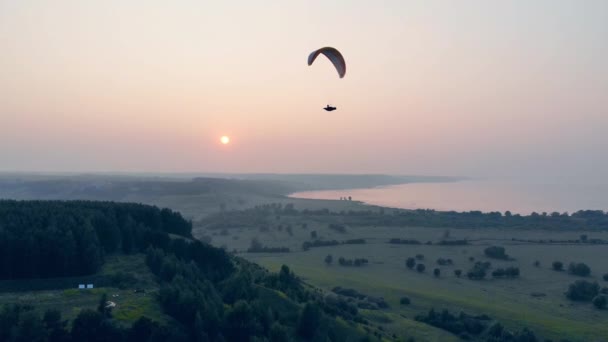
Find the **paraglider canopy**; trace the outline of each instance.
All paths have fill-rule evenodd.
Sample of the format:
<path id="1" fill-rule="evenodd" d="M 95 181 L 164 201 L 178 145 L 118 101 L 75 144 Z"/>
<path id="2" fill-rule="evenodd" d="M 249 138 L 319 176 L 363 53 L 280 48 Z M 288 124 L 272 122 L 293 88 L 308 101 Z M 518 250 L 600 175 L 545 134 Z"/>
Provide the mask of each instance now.
<path id="1" fill-rule="evenodd" d="M 311 66 L 319 54 L 325 55 L 332 63 L 336 69 L 340 77 L 343 78 L 345 74 L 346 70 L 345 60 L 340 52 L 336 49 L 332 47 L 324 47 L 314 51 L 309 55 L 308 60 L 308 65 Z"/>
<path id="2" fill-rule="evenodd" d="M 336 107 L 333 107 L 329 105 L 327 105 L 327 106 L 323 108 L 325 110 L 329 112 L 333 111 L 337 109 Z"/>

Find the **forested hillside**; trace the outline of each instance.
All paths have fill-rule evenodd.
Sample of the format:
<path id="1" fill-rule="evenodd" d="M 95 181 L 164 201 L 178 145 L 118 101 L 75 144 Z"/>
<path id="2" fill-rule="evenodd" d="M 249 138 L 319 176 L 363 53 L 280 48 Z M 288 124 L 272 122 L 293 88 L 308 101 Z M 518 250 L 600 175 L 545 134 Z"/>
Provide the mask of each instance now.
<path id="1" fill-rule="evenodd" d="M 114 320 L 105 291 L 96 308 L 83 308 L 73 321 L 64 320 L 59 310 L 52 309 L 42 312 L 31 306 L 18 304 L 4 305 L 0 311 L 0 341 L 237 341 L 260 340 L 280 341 L 303 340 L 326 340 L 335 341 L 358 340 L 365 337 L 376 339 L 385 334 L 360 317 L 355 306 L 339 299 L 326 297 L 320 291 L 305 284 L 285 266 L 275 274 L 190 237 L 191 224 L 173 211 L 144 205 L 80 201 L 0 201 L 0 244 L 2 279 L 12 280 L 28 278 L 30 282 L 46 281 L 40 278 L 95 274 L 107 255 L 145 254 L 146 264 L 157 278 L 158 291 L 151 295 L 159 302 L 163 312 L 172 319 L 168 322 L 156 322 L 142 315 L 129 327 Z M 129 286 L 129 275 L 122 275 L 128 281 L 120 286 Z M 32 291 L 27 295 L 36 297 L 37 291 Z"/>

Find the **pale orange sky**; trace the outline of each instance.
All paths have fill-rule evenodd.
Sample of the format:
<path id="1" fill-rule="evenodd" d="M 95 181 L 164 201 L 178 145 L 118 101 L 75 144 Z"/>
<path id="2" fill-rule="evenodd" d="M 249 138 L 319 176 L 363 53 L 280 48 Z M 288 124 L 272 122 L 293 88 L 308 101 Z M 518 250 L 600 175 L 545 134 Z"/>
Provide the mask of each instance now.
<path id="1" fill-rule="evenodd" d="M 321 172 L 427 174 L 482 176 L 511 176 L 600 177 L 608 173 L 608 100 L 608 2 L 604 1 L 343 1 L 98 1 L 0 1 L 0 170 L 53 171 L 246 172 Z M 328 61 L 320 59 L 310 68 L 305 64 L 308 52 L 328 44 L 341 50 L 347 61 L 347 76 L 340 80 Z M 331 114 L 321 109 L 329 101 L 339 109 Z M 229 146 L 218 143 L 221 135 L 232 137 Z"/>

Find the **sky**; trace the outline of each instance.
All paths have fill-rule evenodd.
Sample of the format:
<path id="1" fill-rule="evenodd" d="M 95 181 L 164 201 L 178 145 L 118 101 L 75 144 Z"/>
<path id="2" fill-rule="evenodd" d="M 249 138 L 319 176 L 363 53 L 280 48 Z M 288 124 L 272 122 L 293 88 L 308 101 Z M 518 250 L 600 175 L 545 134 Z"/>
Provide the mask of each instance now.
<path id="1" fill-rule="evenodd" d="M 531 177 L 572 181 L 602 179 L 608 172 L 608 0 L 421 1 L 310 1 L 168 1 L 146 0 L 62 1 L 0 0 L 0 171 L 75 172 L 183 172 L 368 173 L 446 175 L 480 177 Z M 347 73 L 341 80 L 328 60 L 320 58 L 310 67 L 305 63 L 310 52 L 326 45 L 339 49 L 346 59 Z M 321 109 L 329 102 L 339 109 L 330 113 Z M 230 135 L 231 144 L 219 144 L 221 135 Z"/>

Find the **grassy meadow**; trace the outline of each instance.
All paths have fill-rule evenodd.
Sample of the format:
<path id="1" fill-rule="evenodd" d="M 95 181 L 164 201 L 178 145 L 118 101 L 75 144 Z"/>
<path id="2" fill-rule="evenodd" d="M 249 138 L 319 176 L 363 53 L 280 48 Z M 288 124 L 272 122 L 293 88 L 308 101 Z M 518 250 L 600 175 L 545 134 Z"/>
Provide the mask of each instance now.
<path id="1" fill-rule="evenodd" d="M 327 291 L 337 286 L 352 288 L 364 294 L 385 298 L 390 307 L 382 310 L 361 310 L 367 318 L 390 331 L 423 340 L 447 341 L 457 337 L 442 330 L 415 321 L 414 317 L 433 308 L 473 314 L 486 314 L 502 323 L 505 327 L 515 330 L 527 327 L 545 338 L 578 341 L 608 341 L 608 311 L 595 309 L 591 303 L 571 302 L 564 294 L 570 284 L 581 277 L 555 271 L 551 267 L 552 261 L 562 261 L 566 267 L 571 262 L 583 262 L 591 267 L 592 275 L 585 280 L 598 281 L 601 286 L 608 286 L 601 276 L 608 272 L 606 245 L 521 243 L 512 239 L 531 239 L 575 240 L 585 233 L 591 238 L 608 239 L 608 232 L 590 231 L 558 231 L 480 228 L 472 229 L 457 229 L 406 227 L 348 226 L 344 234 L 328 228 L 328 223 L 318 217 L 285 216 L 271 217 L 268 231 L 255 226 L 209 231 L 199 225 L 195 231 L 195 235 L 211 237 L 212 244 L 225 248 L 276 272 L 283 264 L 287 265 L 306 281 Z M 469 280 L 465 275 L 474 263 L 470 258 L 476 261 L 491 261 L 492 268 L 513 266 L 520 267 L 521 277 L 513 279 L 493 279 L 490 273 L 483 281 Z M 362 238 L 366 240 L 366 244 L 317 247 L 302 251 L 302 242 L 311 240 L 313 230 L 321 240 L 344 240 Z M 254 237 L 267 247 L 289 247 L 290 253 L 245 253 Z M 512 260 L 498 260 L 486 258 L 483 250 L 492 245 L 503 246 Z M 405 260 L 418 254 L 424 255 L 424 260 L 416 262 L 425 264 L 426 270 L 423 274 L 405 267 Z M 339 256 L 347 259 L 366 258 L 370 263 L 362 267 L 344 267 L 337 264 Z M 472 242 L 468 245 L 446 246 L 435 244 L 427 246 L 426 241 L 437 241 L 447 237 L 453 240 L 466 239 Z M 390 238 L 415 239 L 421 241 L 420 245 L 388 244 Z M 454 264 L 450 266 L 439 266 L 436 262 L 438 258 L 451 258 Z M 401 297 L 411 298 L 411 305 L 399 305 Z M 335 261 L 330 265 L 324 264 L 324 259 L 330 253 Z M 361 205 L 345 201 L 334 201 L 336 205 Z M 434 268 L 439 268 L 441 273 L 438 278 L 433 275 Z M 464 272 L 459 279 L 454 273 L 457 268 Z M 323 200 L 324 205 L 333 204 Z M 291 226 L 291 235 L 286 229 Z"/>

